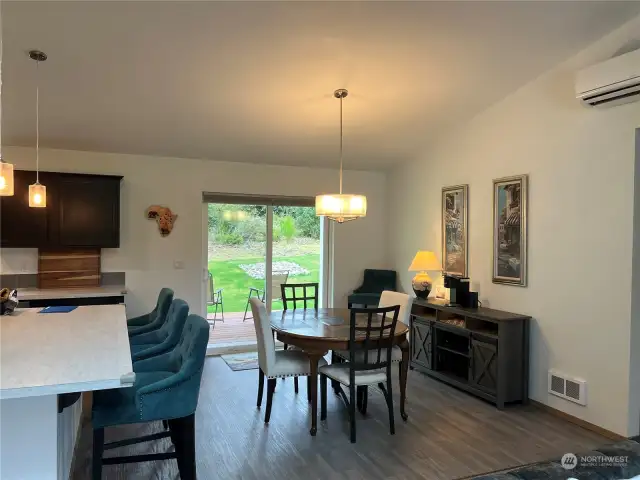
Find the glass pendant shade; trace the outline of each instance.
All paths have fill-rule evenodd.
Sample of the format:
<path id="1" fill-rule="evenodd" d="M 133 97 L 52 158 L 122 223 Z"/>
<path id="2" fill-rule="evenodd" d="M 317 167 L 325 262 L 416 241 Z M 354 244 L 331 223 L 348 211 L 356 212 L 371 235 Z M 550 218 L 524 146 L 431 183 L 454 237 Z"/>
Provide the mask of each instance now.
<path id="1" fill-rule="evenodd" d="M 14 168 L 12 164 L 6 163 L 0 161 L 0 196 L 14 196 Z"/>
<path id="2" fill-rule="evenodd" d="M 29 186 L 29 207 L 40 208 L 46 207 L 46 187 L 37 182 Z"/>
<path id="3" fill-rule="evenodd" d="M 331 220 L 341 223 L 348 221 L 357 219 L 366 216 L 367 206 L 367 200 L 365 196 L 352 194 L 324 194 L 316 196 L 316 215 L 321 216 L 326 216 Z"/>

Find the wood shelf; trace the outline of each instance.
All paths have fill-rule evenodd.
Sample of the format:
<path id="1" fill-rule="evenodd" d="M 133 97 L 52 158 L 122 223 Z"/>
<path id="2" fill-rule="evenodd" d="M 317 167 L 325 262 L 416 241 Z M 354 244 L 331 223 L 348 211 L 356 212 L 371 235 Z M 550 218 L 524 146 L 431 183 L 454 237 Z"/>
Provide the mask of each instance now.
<path id="1" fill-rule="evenodd" d="M 445 351 L 458 355 L 468 358 L 470 357 L 470 356 L 468 352 L 466 353 L 458 350 L 443 346 L 437 345 L 436 346 L 437 349 Z"/>

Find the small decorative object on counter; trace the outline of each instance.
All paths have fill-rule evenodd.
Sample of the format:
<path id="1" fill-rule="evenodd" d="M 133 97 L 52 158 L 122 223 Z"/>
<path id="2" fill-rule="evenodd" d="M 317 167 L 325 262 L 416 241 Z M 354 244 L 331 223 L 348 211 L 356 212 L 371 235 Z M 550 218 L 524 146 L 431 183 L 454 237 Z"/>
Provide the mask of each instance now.
<path id="1" fill-rule="evenodd" d="M 412 286 L 415 293 L 418 298 L 426 299 L 431 291 L 432 287 L 432 280 L 426 271 L 440 271 L 441 267 L 440 263 L 437 259 L 434 252 L 428 251 L 419 251 L 414 258 L 408 270 L 417 272 L 412 281 Z"/>
<path id="2" fill-rule="evenodd" d="M 157 223 L 162 237 L 168 236 L 171 232 L 173 228 L 173 224 L 179 215 L 173 213 L 170 208 L 157 205 L 152 205 L 147 210 L 146 215 L 148 219 L 155 219 Z"/>
<path id="3" fill-rule="evenodd" d="M 10 314 L 14 311 L 18 304 L 17 293 L 19 293 L 15 289 L 11 291 L 7 288 L 3 288 L 0 292 L 0 315 Z"/>

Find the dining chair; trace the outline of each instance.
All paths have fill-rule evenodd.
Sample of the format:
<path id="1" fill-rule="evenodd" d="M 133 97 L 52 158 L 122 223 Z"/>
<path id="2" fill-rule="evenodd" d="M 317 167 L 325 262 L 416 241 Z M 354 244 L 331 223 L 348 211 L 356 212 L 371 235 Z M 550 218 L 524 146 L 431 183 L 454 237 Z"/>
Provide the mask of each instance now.
<path id="1" fill-rule="evenodd" d="M 94 393 L 91 420 L 93 436 L 92 480 L 101 480 L 103 465 L 140 462 L 177 458 L 179 474 L 182 480 L 196 480 L 195 435 L 195 414 L 209 335 L 209 323 L 200 316 L 192 314 L 188 317 L 178 344 L 172 351 L 134 363 L 135 382 L 132 387 L 98 391 Z M 165 420 L 170 430 L 145 436 L 104 443 L 105 428 L 113 426 Z M 170 437 L 176 449 L 172 452 L 167 452 L 103 458 L 104 450 L 160 439 Z"/>
<path id="2" fill-rule="evenodd" d="M 258 297 L 252 297 L 250 301 L 257 341 L 258 350 L 259 378 L 257 402 L 257 407 L 261 408 L 265 376 L 267 380 L 267 392 L 266 409 L 264 422 L 269 423 L 271 413 L 272 399 L 276 384 L 277 378 L 311 376 L 309 357 L 302 351 L 296 350 L 288 350 L 276 351 L 274 338 L 265 306 Z M 319 365 L 325 366 L 327 362 L 321 358 Z"/>
<path id="3" fill-rule="evenodd" d="M 409 327 L 411 310 L 413 299 L 410 295 L 398 292 L 385 290 L 381 295 L 378 307 L 381 308 L 396 305 L 400 306 L 398 320 Z M 401 372 L 403 367 L 402 362 L 402 351 L 399 346 L 395 345 L 392 351 L 391 363 L 398 363 L 399 373 Z M 349 361 L 349 351 L 334 351 L 332 354 L 332 363 L 342 360 Z M 361 409 L 362 413 L 366 413 L 367 405 L 367 396 L 365 393 L 359 406 Z"/>
<path id="4" fill-rule="evenodd" d="M 224 322 L 223 290 L 223 288 L 215 289 L 214 285 L 214 281 L 212 273 L 208 270 L 208 281 L 207 302 L 207 306 L 215 306 L 214 315 L 212 322 L 213 329 L 215 327 L 215 323 L 217 318 L 218 306 L 221 310 L 221 321 Z"/>
<path id="5" fill-rule="evenodd" d="M 174 291 L 169 288 L 162 288 L 159 294 L 155 308 L 150 312 L 146 314 L 132 318 L 127 320 L 127 325 L 130 336 L 136 334 L 154 330 L 160 327 L 164 321 L 164 318 L 169 309 L 174 296 Z"/>
<path id="6" fill-rule="evenodd" d="M 356 438 L 355 413 L 357 400 L 356 389 L 361 388 L 366 391 L 369 385 L 378 385 L 386 400 L 389 416 L 390 434 L 395 434 L 391 376 L 392 354 L 394 343 L 394 335 L 399 315 L 400 305 L 370 309 L 352 309 L 350 315 L 349 354 L 349 362 L 326 365 L 319 368 L 321 392 L 321 420 L 326 420 L 327 394 L 327 378 L 337 381 L 337 391 L 348 407 L 350 420 L 350 441 L 355 444 Z M 349 387 L 349 397 L 347 397 L 341 385 Z M 358 315 L 362 316 L 359 323 Z M 362 317 L 367 321 L 362 322 Z"/>
<path id="7" fill-rule="evenodd" d="M 313 283 L 281 284 L 281 296 L 284 311 L 288 310 L 290 306 L 294 309 L 298 308 L 299 302 L 302 302 L 302 308 L 306 309 L 309 308 L 309 303 L 313 302 L 313 308 L 317 310 L 318 308 L 319 282 Z M 299 386 L 297 376 L 294 380 L 294 388 L 296 393 L 298 393 Z M 284 344 L 283 346 L 284 350 L 288 350 L 290 345 Z M 308 384 L 307 392 L 310 393 L 309 382 Z"/>
<path id="8" fill-rule="evenodd" d="M 271 292 L 272 302 L 281 299 L 281 285 L 286 283 L 288 279 L 289 271 L 284 271 L 272 272 L 272 281 Z M 262 290 L 254 287 L 250 287 L 246 306 L 243 318 L 243 322 L 248 318 L 247 315 L 250 305 L 250 299 L 254 297 L 259 298 L 264 304 L 266 295 L 266 288 Z"/>
<path id="9" fill-rule="evenodd" d="M 174 299 L 168 312 L 166 322 L 157 330 L 136 335 L 129 338 L 132 360 L 134 362 L 165 353 L 171 350 L 179 343 L 181 336 L 189 311 L 189 306 L 184 300 L 178 299 Z"/>

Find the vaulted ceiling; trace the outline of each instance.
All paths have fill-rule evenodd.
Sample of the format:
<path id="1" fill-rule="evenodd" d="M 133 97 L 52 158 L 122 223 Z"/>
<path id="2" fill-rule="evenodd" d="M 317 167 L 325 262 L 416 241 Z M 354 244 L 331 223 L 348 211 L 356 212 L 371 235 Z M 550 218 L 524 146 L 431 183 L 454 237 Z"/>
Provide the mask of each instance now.
<path id="1" fill-rule="evenodd" d="M 453 125 L 465 121 L 639 13 L 640 2 L 593 1 L 433 2 L 252 2 L 122 1 L 36 2 L 2 1 L 3 47 L 2 135 L 4 145 L 33 145 L 35 141 L 35 63 L 27 57 L 28 49 L 41 49 L 50 57 L 41 67 L 41 147 L 278 164 L 337 166 L 339 104 L 331 92 L 343 86 L 351 91 L 344 105 L 346 168 L 379 169 L 416 156 L 435 138 Z"/>

